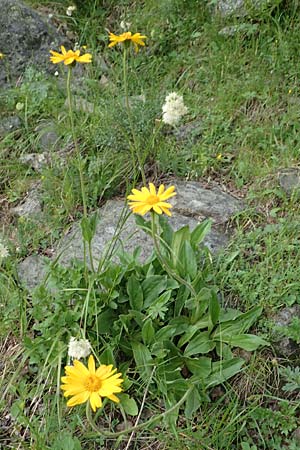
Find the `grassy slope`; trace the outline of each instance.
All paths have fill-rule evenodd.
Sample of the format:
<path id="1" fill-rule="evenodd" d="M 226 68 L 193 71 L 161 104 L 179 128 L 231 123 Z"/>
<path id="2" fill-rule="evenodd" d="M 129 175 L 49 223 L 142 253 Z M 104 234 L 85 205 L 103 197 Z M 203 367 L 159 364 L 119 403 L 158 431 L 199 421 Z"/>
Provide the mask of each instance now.
<path id="1" fill-rule="evenodd" d="M 123 106 L 120 53 L 107 49 L 106 28 L 119 33 L 118 23 L 124 18 L 132 24 L 132 28 L 149 36 L 147 48 L 131 62 L 135 69 L 129 79 L 130 95 L 146 95 L 146 105 L 137 103 L 135 107 L 135 124 L 142 144 L 151 136 L 153 121 L 158 118 L 166 93 L 175 90 L 183 94 L 190 111 L 187 121 L 199 120 L 203 136 L 195 143 L 191 138 L 181 144 L 171 137 L 158 139 L 151 151 L 151 161 L 155 160 L 160 173 L 170 172 L 192 179 L 215 180 L 248 200 L 249 210 L 233 221 L 239 230 L 235 241 L 226 253 L 220 257 L 215 275 L 225 295 L 245 308 L 261 302 L 269 316 L 281 305 L 288 305 L 296 300 L 299 269 L 297 252 L 299 212 L 297 199 L 287 199 L 277 184 L 277 169 L 297 165 L 299 153 L 299 95 L 298 58 L 300 22 L 296 11 L 288 7 L 254 17 L 232 37 L 219 36 L 219 30 L 228 25 L 242 23 L 229 20 L 213 19 L 201 1 L 148 1 L 144 4 L 124 2 L 114 7 L 112 2 L 106 2 L 106 8 L 96 8 L 93 1 L 72 19 L 60 18 L 69 21 L 80 41 L 106 59 L 109 67 L 106 75 L 111 82 L 109 88 L 99 87 L 98 79 L 102 74 L 100 61 L 87 69 L 84 83 L 79 85 L 78 92 L 98 107 L 93 114 L 77 113 L 77 130 L 86 159 L 87 187 L 89 208 L 96 208 L 102 199 L 124 191 L 126 185 L 120 183 L 129 172 L 127 163 L 131 155 L 123 135 L 128 127 Z M 27 110 L 20 112 L 24 125 L 21 134 L 8 136 L 0 145 L 0 198 L 4 205 L 10 205 L 22 198 L 32 180 L 40 179 L 47 215 L 37 227 L 35 222 L 7 220 L 6 236 L 11 238 L 12 257 L 2 266 L 0 276 L 0 297 L 3 308 L 1 329 L 6 380 L 10 379 L 14 369 L 7 361 L 17 359 L 20 338 L 30 333 L 30 296 L 19 288 L 15 275 L 15 262 L 29 253 L 41 252 L 51 244 L 74 218 L 80 217 L 82 209 L 76 164 L 71 155 L 66 170 L 56 161 L 39 176 L 19 162 L 19 156 L 33 149 L 39 151 L 36 125 L 44 119 L 51 120 L 62 137 L 62 146 L 70 141 L 70 131 L 64 108 L 64 90 L 56 81 L 39 74 L 27 72 L 23 87 L 0 93 L 0 104 L 4 114 L 13 113 L 17 101 L 27 105 Z M 153 430 L 147 438 L 138 435 L 135 448 L 240 449 L 242 440 L 250 444 L 242 449 L 259 449 L 292 448 L 291 433 L 299 424 L 296 402 L 292 398 L 287 404 L 273 400 L 287 395 L 278 390 L 279 380 L 278 362 L 267 352 L 251 356 L 250 366 L 235 382 L 216 393 L 214 402 L 203 406 L 201 414 L 192 424 L 182 420 L 178 431 L 180 442 L 172 445 L 169 438 Z M 42 449 L 46 440 L 56 432 L 57 416 L 49 394 L 49 414 L 37 408 L 32 415 L 30 427 L 33 448 Z M 31 384 L 25 381 L 28 369 L 23 366 L 24 381 L 20 376 L 12 385 L 21 403 L 38 395 L 34 380 L 35 374 L 30 374 Z M 12 449 L 18 446 L 18 428 L 23 431 L 27 424 L 24 418 L 15 423 Z M 64 4 L 47 2 L 33 2 L 36 7 L 44 3 L 57 13 L 64 14 Z M 80 426 L 80 417 L 74 417 L 61 427 L 71 431 Z M 84 438 L 83 448 L 96 448 L 90 439 Z M 15 402 L 11 411 L 14 417 L 18 416 L 19 403 Z M 47 424 L 42 431 L 39 427 L 42 416 Z M 41 91 L 48 94 L 41 102 Z M 5 339 L 10 330 L 11 339 Z"/>

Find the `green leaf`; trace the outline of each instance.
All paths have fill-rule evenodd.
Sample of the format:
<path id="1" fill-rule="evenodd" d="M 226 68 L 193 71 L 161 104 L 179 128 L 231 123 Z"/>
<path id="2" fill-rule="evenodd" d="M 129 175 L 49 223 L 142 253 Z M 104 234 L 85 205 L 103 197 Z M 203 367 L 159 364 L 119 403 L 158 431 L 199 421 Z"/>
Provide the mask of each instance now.
<path id="1" fill-rule="evenodd" d="M 52 444 L 51 447 L 52 450 L 81 450 L 81 446 L 80 442 L 77 437 L 73 436 L 69 433 L 65 431 L 65 432 L 61 433 L 57 436 L 55 440 Z"/>
<path id="2" fill-rule="evenodd" d="M 109 308 L 108 308 L 99 314 L 97 318 L 98 326 L 98 330 L 99 334 L 110 334 L 112 331 L 112 325 L 118 317 L 117 313 L 113 310 Z"/>
<path id="3" fill-rule="evenodd" d="M 204 379 L 208 377 L 211 372 L 212 366 L 212 359 L 207 357 L 200 357 L 198 358 L 185 358 L 184 360 L 187 367 L 192 374 L 195 375 L 201 379 Z"/>
<path id="4" fill-rule="evenodd" d="M 203 242 L 203 241 L 205 237 L 209 232 L 211 228 L 212 220 L 208 219 L 202 222 L 192 231 L 190 240 L 191 244 L 194 249 L 198 247 L 201 242 Z"/>
<path id="5" fill-rule="evenodd" d="M 150 306 L 154 300 L 156 300 L 160 294 L 162 292 L 166 289 L 167 281 L 167 276 L 156 275 L 152 275 L 148 277 L 143 281 L 142 286 L 144 297 L 144 308 L 146 308 Z"/>
<path id="6" fill-rule="evenodd" d="M 180 263 L 179 255 L 180 255 L 181 248 L 185 241 L 189 239 L 190 235 L 190 231 L 188 226 L 184 226 L 181 228 L 173 233 L 173 237 L 171 245 L 172 253 L 172 260 L 175 267 L 178 267 L 178 263 Z"/>
<path id="7" fill-rule="evenodd" d="M 179 255 L 180 267 L 178 267 L 180 275 L 184 276 L 185 278 L 188 274 L 192 280 L 196 277 L 198 268 L 197 266 L 197 262 L 196 257 L 194 251 L 191 246 L 191 244 L 187 241 L 185 241 L 181 247 L 181 249 Z"/>
<path id="8" fill-rule="evenodd" d="M 239 315 L 236 319 L 221 323 L 212 334 L 212 338 L 223 341 L 229 338 L 234 335 L 243 333 L 249 329 L 262 313 L 262 308 L 258 306 L 247 312 Z"/>
<path id="9" fill-rule="evenodd" d="M 89 217 L 83 217 L 81 220 L 81 229 L 83 238 L 86 242 L 90 243 L 92 240 L 95 234 L 97 221 L 97 215 L 96 213 Z"/>
<path id="10" fill-rule="evenodd" d="M 132 398 L 127 394 L 118 394 L 121 404 L 126 414 L 133 416 L 136 416 L 138 413 L 138 407 L 135 400 Z"/>
<path id="11" fill-rule="evenodd" d="M 194 387 L 189 394 L 186 400 L 185 410 L 184 414 L 187 419 L 192 419 L 193 415 L 199 408 L 202 402 L 201 399 L 200 395 L 196 387 Z"/>
<path id="12" fill-rule="evenodd" d="M 129 302 L 132 309 L 135 310 L 140 311 L 143 307 L 143 290 L 141 285 L 137 279 L 136 278 L 134 274 L 132 274 L 129 278 L 127 284 L 127 291 L 129 298 Z"/>
<path id="13" fill-rule="evenodd" d="M 189 342 L 196 332 L 207 327 L 209 323 L 208 316 L 192 325 L 189 325 L 186 331 L 181 337 L 178 343 L 178 347 L 182 347 L 185 344 Z"/>
<path id="14" fill-rule="evenodd" d="M 104 351 L 102 352 L 100 356 L 100 360 L 101 364 L 110 365 L 108 364 L 113 364 L 113 366 L 116 366 L 116 362 L 114 356 L 113 350 L 111 346 L 108 344 Z"/>
<path id="15" fill-rule="evenodd" d="M 222 383 L 236 374 L 240 371 L 245 362 L 242 358 L 234 358 L 233 359 L 224 361 L 219 361 L 212 363 L 212 371 L 210 375 L 206 378 L 205 383 L 208 388 L 215 386 Z"/>
<path id="16" fill-rule="evenodd" d="M 148 381 L 152 371 L 153 361 L 150 352 L 147 347 L 140 343 L 136 342 L 132 342 L 132 348 L 135 361 L 137 368 L 138 371 L 141 377 L 144 381 Z"/>
<path id="17" fill-rule="evenodd" d="M 260 337 L 252 334 L 241 334 L 239 335 L 235 335 L 224 341 L 233 347 L 239 347 L 247 351 L 253 351 L 259 348 L 257 347 L 270 345 L 267 341 Z"/>
<path id="18" fill-rule="evenodd" d="M 191 356 L 195 354 L 204 354 L 214 349 L 215 345 L 215 341 L 214 343 L 210 338 L 210 335 L 208 331 L 206 331 L 201 333 L 191 340 L 189 344 L 187 346 L 184 352 L 184 356 L 187 357 Z"/>
<path id="19" fill-rule="evenodd" d="M 151 344 L 153 341 L 153 337 L 154 339 L 155 331 L 152 322 L 153 321 L 149 318 L 144 324 L 142 328 L 142 338 L 144 342 L 145 345 Z"/>
<path id="20" fill-rule="evenodd" d="M 152 303 L 148 310 L 148 314 L 154 319 L 158 317 L 158 316 L 163 320 L 167 311 L 168 311 L 168 306 L 166 305 L 169 301 L 171 296 L 172 291 L 167 291 L 162 294 L 155 300 Z"/>

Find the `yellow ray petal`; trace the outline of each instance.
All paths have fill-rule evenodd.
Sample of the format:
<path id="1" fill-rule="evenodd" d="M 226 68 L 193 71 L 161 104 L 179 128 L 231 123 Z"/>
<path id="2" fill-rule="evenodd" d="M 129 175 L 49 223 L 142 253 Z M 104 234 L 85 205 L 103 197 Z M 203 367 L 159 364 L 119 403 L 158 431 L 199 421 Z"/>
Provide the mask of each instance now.
<path id="1" fill-rule="evenodd" d="M 87 391 L 80 393 L 74 396 L 68 400 L 67 405 L 68 406 L 72 407 L 73 406 L 81 404 L 87 401 L 90 395 L 88 391 Z"/>

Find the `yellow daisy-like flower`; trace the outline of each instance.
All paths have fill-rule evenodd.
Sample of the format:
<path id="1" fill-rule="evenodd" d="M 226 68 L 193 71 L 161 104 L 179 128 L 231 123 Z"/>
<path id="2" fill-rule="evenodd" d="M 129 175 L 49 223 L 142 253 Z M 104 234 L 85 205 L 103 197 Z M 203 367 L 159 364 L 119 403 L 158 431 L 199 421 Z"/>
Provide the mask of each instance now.
<path id="1" fill-rule="evenodd" d="M 176 195 L 174 186 L 170 186 L 166 191 L 164 185 L 160 185 L 157 193 L 155 186 L 151 183 L 149 183 L 149 189 L 146 187 L 142 187 L 140 191 L 136 189 L 132 189 L 132 194 L 127 197 L 128 200 L 130 200 L 129 205 L 133 212 L 142 215 L 144 215 L 151 210 L 159 214 L 165 213 L 166 215 L 171 216 L 169 209 L 172 208 L 172 205 L 164 201 Z"/>
<path id="2" fill-rule="evenodd" d="M 139 33 L 132 34 L 131 32 L 125 32 L 120 35 L 116 35 L 112 33 L 109 34 L 110 43 L 107 47 L 112 47 L 119 43 L 133 43 L 136 52 L 138 52 L 139 48 L 139 46 L 145 46 L 145 44 L 143 40 L 147 38 L 147 36 L 142 35 Z"/>
<path id="3" fill-rule="evenodd" d="M 68 400 L 67 405 L 71 407 L 87 402 L 89 400 L 93 411 L 102 406 L 102 397 L 106 397 L 115 402 L 118 403 L 119 401 L 118 397 L 113 394 L 122 392 L 122 388 L 120 386 L 123 381 L 121 373 L 115 373 L 118 369 L 112 369 L 113 365 L 102 365 L 96 370 L 94 357 L 91 355 L 88 360 L 88 368 L 78 360 L 74 360 L 73 366 L 66 366 L 65 371 L 66 375 L 61 378 L 62 383 L 61 388 L 64 392 L 64 397 L 73 397 Z"/>
<path id="4" fill-rule="evenodd" d="M 69 65 L 73 63 L 73 62 L 86 63 L 91 63 L 92 59 L 92 55 L 88 53 L 85 54 L 80 56 L 80 50 L 75 50 L 77 51 L 70 50 L 66 51 L 65 47 L 61 46 L 61 53 L 56 52 L 50 49 L 50 53 L 53 55 L 49 57 L 53 64 L 57 64 L 63 61 L 65 65 Z"/>

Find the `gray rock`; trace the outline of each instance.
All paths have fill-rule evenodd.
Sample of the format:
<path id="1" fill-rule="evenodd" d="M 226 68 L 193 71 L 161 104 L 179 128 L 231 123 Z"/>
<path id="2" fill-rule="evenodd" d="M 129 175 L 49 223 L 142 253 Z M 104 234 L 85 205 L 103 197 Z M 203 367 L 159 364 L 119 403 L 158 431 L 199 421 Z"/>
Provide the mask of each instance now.
<path id="1" fill-rule="evenodd" d="M 50 164 L 50 157 L 49 153 L 45 152 L 41 153 L 31 153 L 22 155 L 19 159 L 22 164 L 26 164 L 33 168 L 34 170 L 38 172 L 42 172 L 42 170 Z"/>
<path id="2" fill-rule="evenodd" d="M 39 216 L 42 211 L 42 207 L 39 190 L 39 184 L 35 184 L 28 192 L 26 198 L 20 204 L 15 207 L 11 209 L 12 214 L 18 217 L 35 218 Z"/>
<path id="3" fill-rule="evenodd" d="M 171 132 L 176 138 L 179 142 L 185 141 L 194 143 L 198 141 L 201 137 L 203 128 L 202 124 L 199 120 L 195 120 L 195 121 L 184 124 L 178 127 L 171 130 Z"/>
<path id="4" fill-rule="evenodd" d="M 41 149 L 45 151 L 49 151 L 57 149 L 60 138 L 57 133 L 56 130 L 55 124 L 52 122 L 41 122 L 35 129 L 36 133 L 37 131 L 38 144 L 41 148 Z"/>
<path id="5" fill-rule="evenodd" d="M 228 17 L 233 15 L 238 17 L 242 17 L 247 15 L 253 13 L 257 12 L 266 8 L 272 8 L 272 1 L 270 5 L 269 0 L 217 0 L 216 5 L 216 11 L 223 17 Z"/>
<path id="6" fill-rule="evenodd" d="M 278 177 L 279 183 L 282 188 L 286 193 L 286 194 L 290 196 L 294 191 L 300 188 L 300 169 L 296 168 L 287 168 L 289 169 L 284 169 L 279 172 Z"/>
<path id="7" fill-rule="evenodd" d="M 103 253 L 108 250 L 108 246 L 113 238 L 118 229 L 119 218 L 124 214 L 128 214 L 128 210 L 123 201 L 115 200 L 109 200 L 99 213 L 99 219 L 92 244 L 94 264 L 96 267 Z M 131 213 L 128 217 L 120 233 L 115 240 L 113 254 L 116 255 L 119 250 L 123 249 L 131 254 L 137 246 L 141 246 L 141 253 L 140 258 L 143 262 L 151 254 L 153 247 L 152 239 L 138 227 L 135 222 L 135 217 Z M 68 265 L 73 258 L 83 259 L 83 247 L 80 224 L 76 223 L 73 227 L 69 234 L 62 240 L 56 256 L 61 253 L 59 260 L 61 264 Z M 205 243 L 211 251 L 215 253 L 227 243 L 228 237 L 216 230 L 212 230 L 205 240 Z M 183 226 L 188 225 L 192 230 L 199 223 L 196 219 L 186 216 L 174 211 L 169 221 L 173 229 L 177 230 Z"/>
<path id="8" fill-rule="evenodd" d="M 210 189 L 205 189 L 197 182 L 188 182 L 178 181 L 174 183 L 176 187 L 177 196 L 173 198 L 171 202 L 174 206 L 175 210 L 182 214 L 190 216 L 191 215 L 198 220 L 202 220 L 205 218 L 211 218 L 215 223 L 222 224 L 229 220 L 231 216 L 242 211 L 244 207 L 243 203 L 239 200 L 224 192 L 218 188 Z"/>
<path id="9" fill-rule="evenodd" d="M 106 254 L 111 259 L 118 261 L 117 253 L 122 249 L 130 253 L 139 245 L 141 249 L 140 261 L 144 261 L 150 256 L 153 249 L 152 239 L 136 225 L 134 214 L 129 214 L 129 210 L 123 200 L 109 200 L 98 212 L 98 221 L 95 234 L 92 243 L 92 251 L 94 267 L 97 268 L 102 256 Z M 187 225 L 192 229 L 206 217 L 211 217 L 222 225 L 234 213 L 240 211 L 243 207 L 242 203 L 217 189 L 212 190 L 204 189 L 198 182 L 185 182 L 177 181 L 175 184 L 178 195 L 170 200 L 174 206 L 172 212 L 172 216 L 168 221 L 175 230 Z M 61 265 L 68 266 L 73 259 L 83 260 L 83 246 L 80 222 L 74 224 L 69 233 L 62 238 L 53 255 L 52 260 L 58 260 Z M 222 229 L 216 228 L 215 224 L 203 243 L 210 249 L 212 253 L 216 253 L 227 244 L 229 238 Z M 23 269 L 20 278 L 26 283 L 28 278 Z M 119 233 L 121 223 L 123 224 Z"/>
<path id="10" fill-rule="evenodd" d="M 19 117 L 17 116 L 11 116 L 9 117 L 5 117 L 0 120 L 0 137 L 4 137 L 10 133 L 17 130 L 21 127 L 21 121 Z"/>
<path id="11" fill-rule="evenodd" d="M 32 64 L 40 68 L 49 70 L 54 73 L 55 67 L 49 60 L 49 49 L 58 50 L 61 44 L 68 46 L 68 42 L 65 37 L 61 34 L 39 14 L 19 0 L 0 0 L 0 7 L 1 11 L 0 20 L 0 32 L 1 52 L 5 54 L 5 58 L 0 65 L 0 86 L 14 80 L 24 73 L 24 69 L 27 65 Z M 8 73 L 10 79 L 8 81 Z"/>
<path id="12" fill-rule="evenodd" d="M 281 309 L 273 318 L 274 324 L 274 337 L 273 335 L 274 344 L 273 344 L 276 351 L 280 356 L 285 357 L 289 357 L 293 355 L 299 355 L 300 350 L 300 346 L 295 342 L 287 337 L 282 337 L 281 328 L 288 326 L 292 323 L 292 319 L 296 317 L 300 319 L 300 305 L 294 305 L 294 306 Z"/>
<path id="13" fill-rule="evenodd" d="M 32 255 L 25 258 L 18 266 L 18 275 L 20 280 L 25 287 L 30 290 L 34 289 L 44 281 L 47 274 L 47 268 L 46 259 L 41 256 L 37 255 Z"/>

